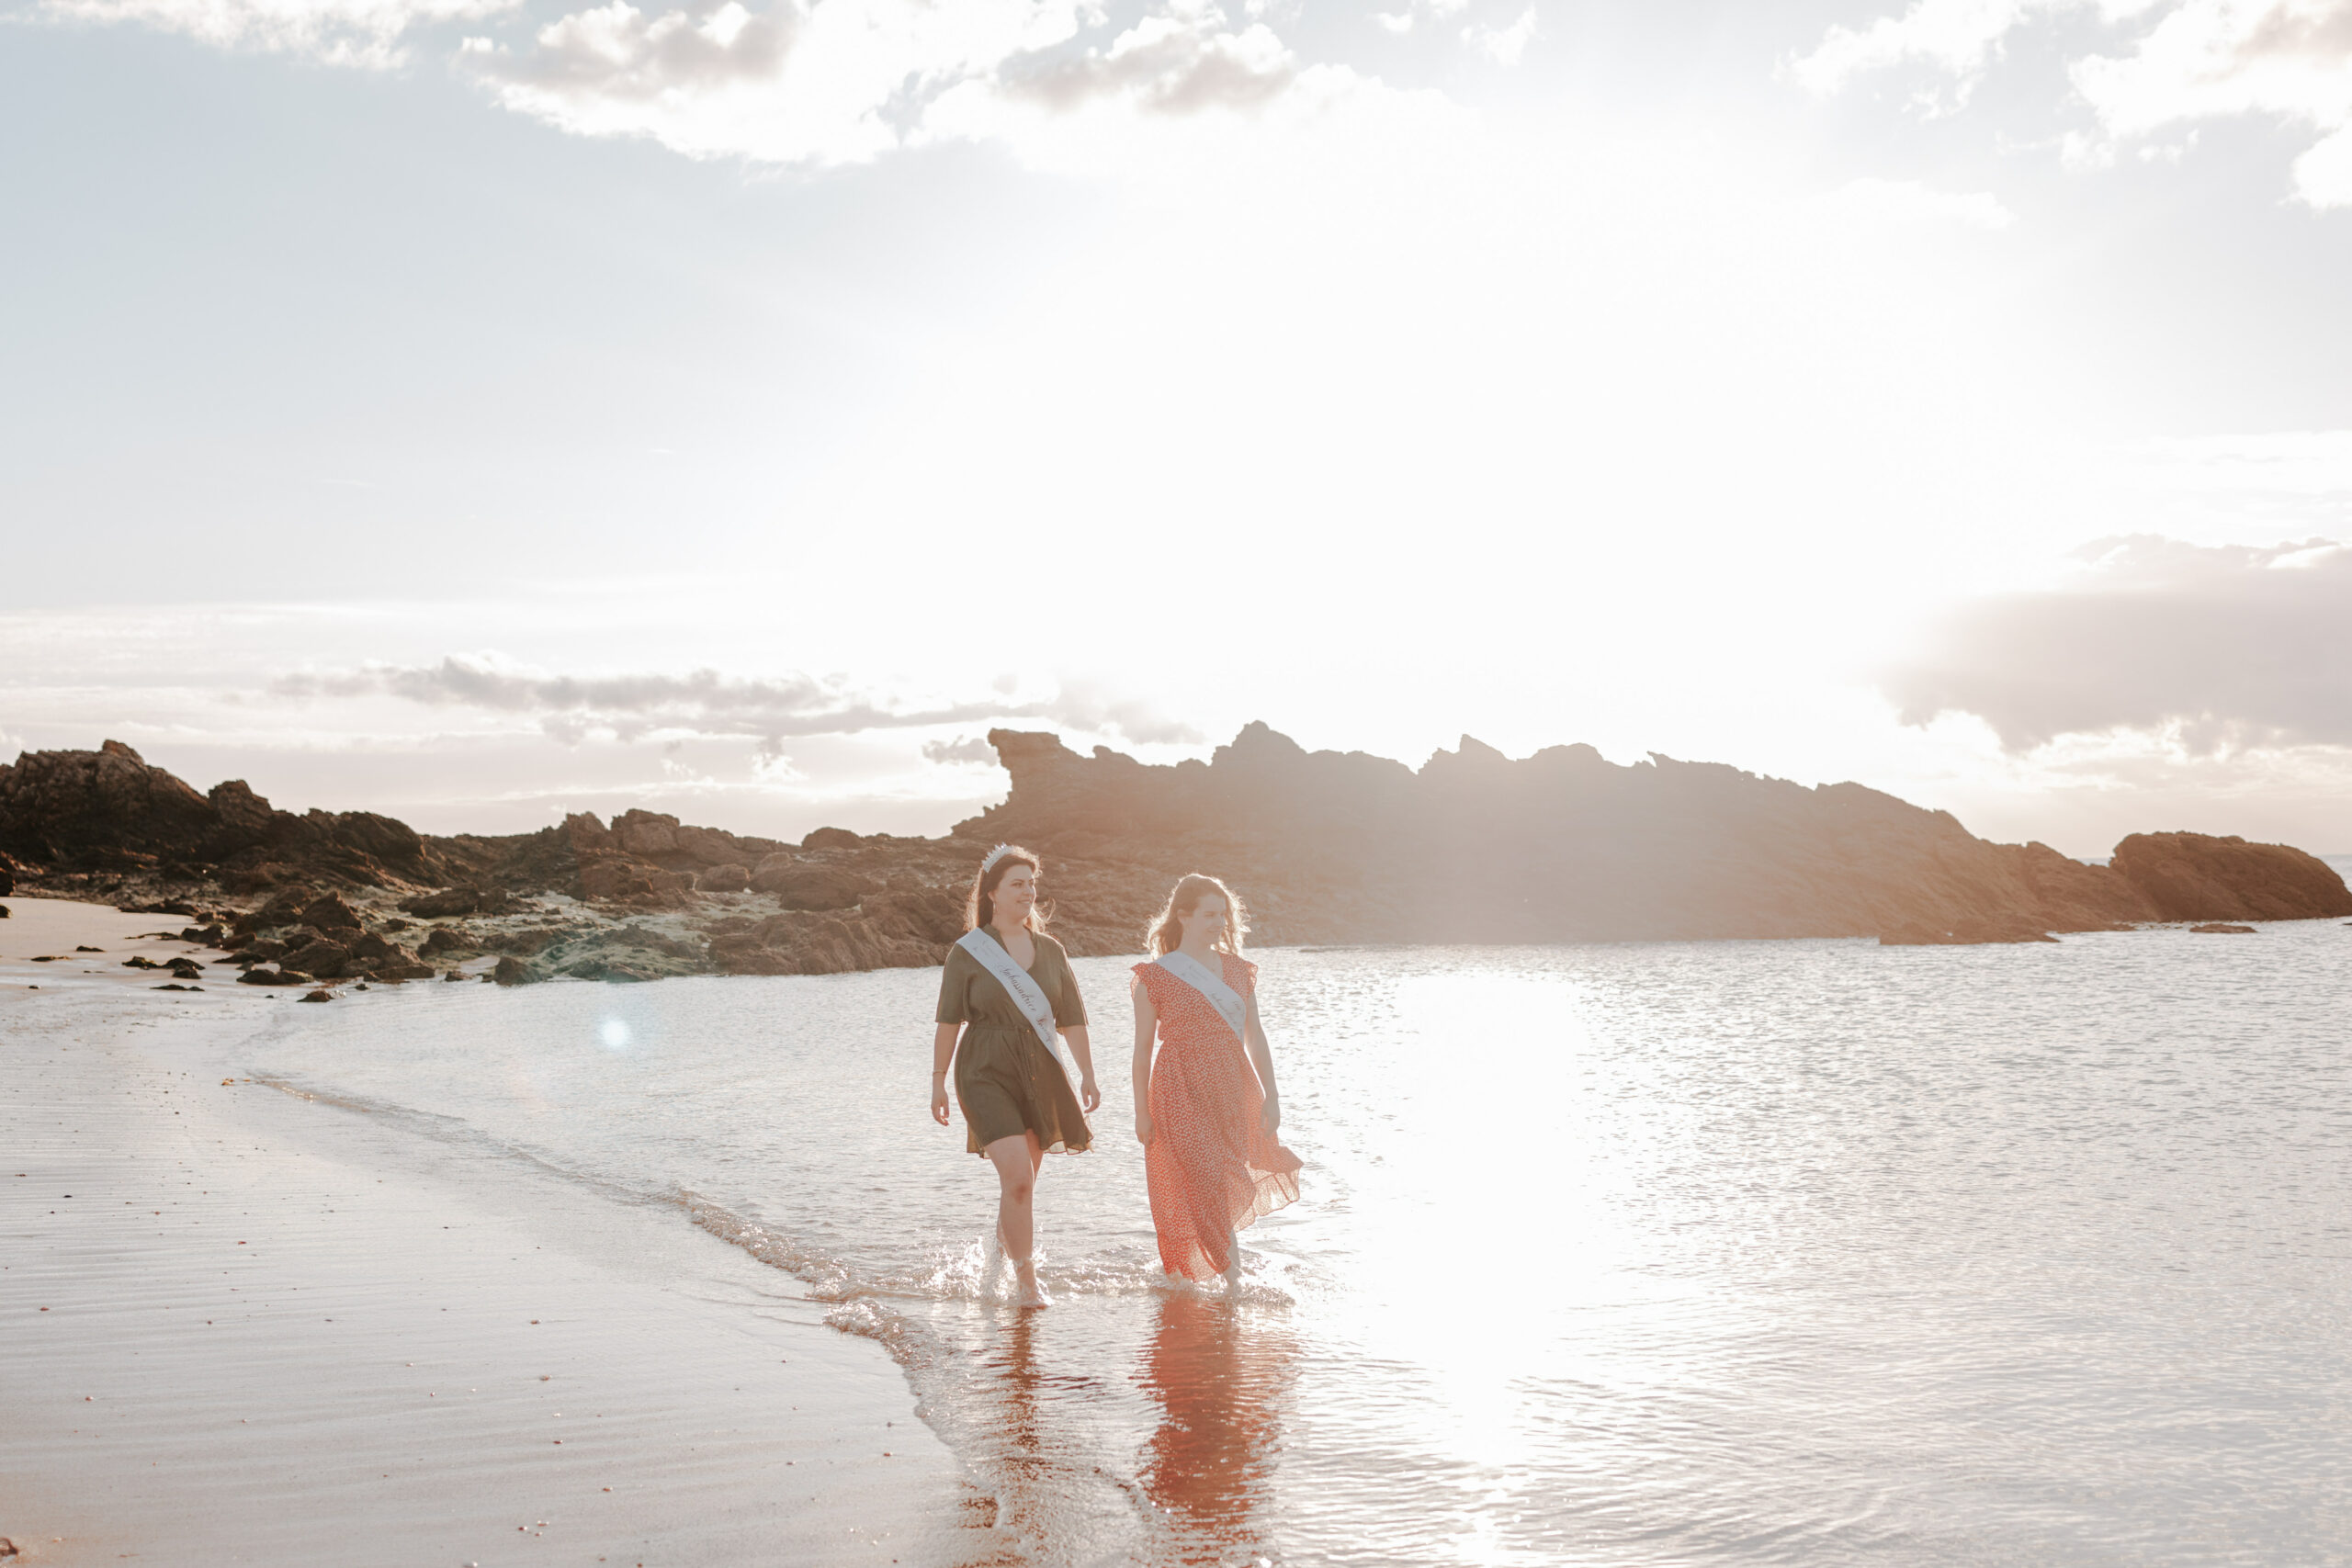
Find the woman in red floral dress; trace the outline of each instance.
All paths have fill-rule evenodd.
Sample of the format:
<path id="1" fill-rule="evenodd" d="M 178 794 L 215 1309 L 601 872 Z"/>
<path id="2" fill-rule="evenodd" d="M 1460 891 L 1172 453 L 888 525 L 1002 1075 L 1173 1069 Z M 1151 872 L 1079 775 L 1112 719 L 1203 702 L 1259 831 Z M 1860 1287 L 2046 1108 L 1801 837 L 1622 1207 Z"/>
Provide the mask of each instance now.
<path id="1" fill-rule="evenodd" d="M 1137 1135 L 1146 1149 L 1148 1188 L 1163 1266 L 1169 1272 L 1200 1282 L 1221 1273 L 1234 1291 L 1239 1283 L 1238 1229 L 1297 1199 L 1300 1160 L 1275 1140 L 1281 1114 L 1269 1045 L 1253 996 L 1256 966 L 1239 955 L 1248 925 L 1240 904 L 1218 879 L 1196 874 L 1180 879 L 1147 940 L 1152 961 L 1134 965 L 1136 1028 L 1133 1067 Z"/>

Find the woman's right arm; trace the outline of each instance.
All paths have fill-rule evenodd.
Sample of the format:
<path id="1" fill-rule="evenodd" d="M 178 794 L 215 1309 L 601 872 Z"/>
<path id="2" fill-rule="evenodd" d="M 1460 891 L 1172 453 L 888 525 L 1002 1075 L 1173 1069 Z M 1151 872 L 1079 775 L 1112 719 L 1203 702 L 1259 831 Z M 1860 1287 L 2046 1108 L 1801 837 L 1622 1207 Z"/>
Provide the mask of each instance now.
<path id="1" fill-rule="evenodd" d="M 1136 1135 L 1140 1143 L 1148 1146 L 1155 1134 L 1149 1109 L 1149 1088 L 1156 1013 L 1148 989 L 1139 976 L 1132 985 L 1136 1023 L 1132 1074 Z"/>
<path id="2" fill-rule="evenodd" d="M 963 1025 L 956 1022 L 942 1022 L 937 1025 L 934 1037 L 933 1067 L 931 1083 L 932 1093 L 931 1114 L 943 1127 L 950 1123 L 950 1109 L 947 1082 L 953 1057 Z"/>

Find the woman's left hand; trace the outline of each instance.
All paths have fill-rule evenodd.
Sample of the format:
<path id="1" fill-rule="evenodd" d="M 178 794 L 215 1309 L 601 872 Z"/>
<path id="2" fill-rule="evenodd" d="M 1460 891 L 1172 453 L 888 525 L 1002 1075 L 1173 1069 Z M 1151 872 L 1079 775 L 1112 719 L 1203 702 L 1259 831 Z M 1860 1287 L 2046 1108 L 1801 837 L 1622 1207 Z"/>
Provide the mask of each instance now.
<path id="1" fill-rule="evenodd" d="M 1281 1122 L 1280 1102 L 1277 1094 L 1269 1093 L 1265 1099 L 1261 1113 L 1261 1124 L 1266 1136 L 1271 1139 L 1275 1136 Z"/>
<path id="2" fill-rule="evenodd" d="M 1091 1073 L 1086 1073 L 1081 1076 L 1080 1089 L 1082 1110 L 1090 1114 L 1099 1109 L 1102 1100 L 1099 1089 Z"/>

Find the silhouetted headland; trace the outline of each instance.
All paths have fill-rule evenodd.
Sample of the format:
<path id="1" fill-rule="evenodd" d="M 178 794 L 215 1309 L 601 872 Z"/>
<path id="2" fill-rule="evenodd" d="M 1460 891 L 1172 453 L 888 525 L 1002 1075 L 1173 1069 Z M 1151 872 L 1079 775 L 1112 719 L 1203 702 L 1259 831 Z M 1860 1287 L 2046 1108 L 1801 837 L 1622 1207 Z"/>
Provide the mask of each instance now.
<path id="1" fill-rule="evenodd" d="M 989 736 L 1012 780 L 1008 800 L 933 840 L 820 829 L 795 845 L 632 809 L 608 824 L 587 813 L 531 834 L 435 836 L 373 812 L 281 811 L 235 780 L 201 794 L 118 741 L 93 751 L 28 752 L 0 771 L 0 884 L 170 914 L 228 943 L 253 981 L 422 978 L 495 956 L 498 979 L 646 978 L 689 973 L 808 974 L 932 964 L 961 931 L 964 892 L 975 859 L 996 840 L 1020 841 L 1046 853 L 1059 937 L 1074 954 L 1129 953 L 1175 874 L 1211 869 L 1243 891 L 1264 943 L 1523 942 L 1871 936 L 1894 945 L 2025 942 L 2145 923 L 2269 920 L 2352 915 L 2352 893 L 2331 866 L 2295 848 L 2181 832 L 2130 835 L 2106 867 L 2083 863 L 2041 844 L 1999 845 L 1971 836 L 1954 818 L 1849 782 L 1815 787 L 1661 756 L 1622 766 L 1578 744 L 1513 761 L 1468 737 L 1418 769 L 1360 752 L 1309 752 L 1257 723 L 1207 761 L 1150 766 L 1102 747 L 1082 757 L 1048 734 L 996 730 Z"/>

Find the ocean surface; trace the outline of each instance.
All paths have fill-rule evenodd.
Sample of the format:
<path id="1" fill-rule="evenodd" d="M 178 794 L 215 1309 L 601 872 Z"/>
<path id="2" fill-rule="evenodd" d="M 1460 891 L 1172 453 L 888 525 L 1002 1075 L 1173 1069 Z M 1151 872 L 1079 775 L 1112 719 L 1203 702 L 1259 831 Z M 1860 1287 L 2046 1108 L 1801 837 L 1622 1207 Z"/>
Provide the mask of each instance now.
<path id="1" fill-rule="evenodd" d="M 1841 941 L 1266 951 L 1255 953 L 1304 1199 L 1246 1233 L 1243 1298 L 1168 1288 L 1158 1275 L 1130 1102 L 1125 960 L 1079 960 L 1105 1096 L 1091 1153 L 1048 1160 L 1039 1191 L 1043 1274 L 1059 1304 L 1025 1314 L 981 1293 L 995 1179 L 926 1110 L 935 971 L 531 987 L 411 985 L 276 1014 L 243 1052 L 254 1074 L 575 1176 L 625 1201 L 662 1203 L 806 1282 L 844 1329 L 884 1340 L 974 1481 L 973 1561 L 1008 1563 L 2312 1564 L 2352 1562 L 2352 931 L 2325 920 L 2218 937 L 2160 929 L 2018 946 L 1912 950 Z"/>

